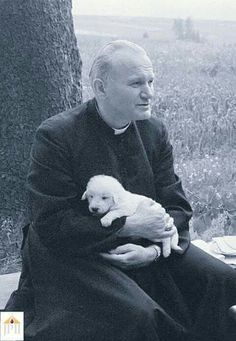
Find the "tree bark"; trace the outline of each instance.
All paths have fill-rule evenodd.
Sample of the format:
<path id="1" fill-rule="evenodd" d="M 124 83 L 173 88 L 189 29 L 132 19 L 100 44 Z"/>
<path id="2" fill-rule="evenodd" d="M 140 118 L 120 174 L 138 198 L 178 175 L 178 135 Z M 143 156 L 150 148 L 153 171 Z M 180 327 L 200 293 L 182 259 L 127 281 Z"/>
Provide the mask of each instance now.
<path id="1" fill-rule="evenodd" d="M 0 31 L 1 35 L 0 44 L 0 181 L 0 208 L 1 222 L 7 217 L 17 221 L 25 213 L 25 182 L 29 161 L 29 154 L 36 128 L 42 121 L 50 116 L 75 106 L 80 103 L 82 98 L 81 81 L 81 61 L 74 32 L 71 10 L 71 0 L 0 0 Z"/>

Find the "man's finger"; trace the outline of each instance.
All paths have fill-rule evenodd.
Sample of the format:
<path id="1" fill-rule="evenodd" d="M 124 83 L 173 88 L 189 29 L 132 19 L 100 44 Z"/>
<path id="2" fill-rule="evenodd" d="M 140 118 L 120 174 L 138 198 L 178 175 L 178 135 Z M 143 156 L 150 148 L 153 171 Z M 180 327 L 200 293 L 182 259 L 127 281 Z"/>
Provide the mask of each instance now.
<path id="1" fill-rule="evenodd" d="M 100 253 L 100 254 L 104 259 L 108 261 L 113 265 L 117 266 L 124 269 L 128 268 L 133 265 L 134 262 L 132 261 L 128 261 L 127 256 L 127 254 L 116 254 Z"/>
<path id="2" fill-rule="evenodd" d="M 134 251 L 135 247 L 134 244 L 129 243 L 127 244 L 121 245 L 114 249 L 109 251 L 110 254 L 123 254 L 129 252 Z"/>
<path id="3" fill-rule="evenodd" d="M 159 238 L 150 239 L 153 240 L 151 241 L 158 242 L 163 239 L 172 237 L 174 235 L 175 231 L 171 230 L 169 231 L 164 231 Z"/>
<path id="4" fill-rule="evenodd" d="M 104 253 L 100 253 L 101 256 L 106 259 L 109 260 L 119 261 L 124 260 L 125 256 L 124 252 L 123 254 L 116 254 Z"/>
<path id="5" fill-rule="evenodd" d="M 105 259 L 110 260 L 114 260 L 118 257 L 117 256 L 116 254 L 104 253 L 100 253 L 100 255 Z"/>
<path id="6" fill-rule="evenodd" d="M 163 255 L 165 258 L 169 256 L 171 253 L 171 245 L 170 238 L 166 238 L 168 239 L 164 239 L 162 242 L 162 249 Z"/>

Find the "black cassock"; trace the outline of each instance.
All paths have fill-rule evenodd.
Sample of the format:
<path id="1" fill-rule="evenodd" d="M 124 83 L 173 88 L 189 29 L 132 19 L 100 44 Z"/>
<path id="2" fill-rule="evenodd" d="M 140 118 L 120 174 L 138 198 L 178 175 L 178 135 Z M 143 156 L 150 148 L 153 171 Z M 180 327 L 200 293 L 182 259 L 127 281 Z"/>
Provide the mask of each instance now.
<path id="1" fill-rule="evenodd" d="M 31 155 L 31 163 L 28 178 L 30 225 L 23 249 L 23 268 L 18 290 L 11 295 L 6 310 L 25 310 L 25 340 L 60 341 L 176 341 L 180 340 L 233 341 L 233 326 L 228 320 L 227 311 L 230 306 L 236 303 L 236 278 L 235 271 L 191 245 L 188 230 L 188 222 L 191 216 L 191 208 L 185 197 L 180 181 L 174 173 L 172 151 L 164 125 L 156 118 L 132 123 L 124 133 L 118 135 L 99 117 L 94 99 L 77 108 L 54 116 L 43 122 L 37 131 Z M 89 178 L 98 174 L 105 174 L 115 176 L 127 190 L 150 197 L 162 204 L 173 218 L 178 229 L 183 252 L 175 252 L 167 259 L 162 259 L 146 267 L 124 271 L 109 264 L 100 257 L 99 253 L 131 241 L 127 238 L 118 238 L 115 233 L 124 225 L 125 217 L 118 219 L 108 228 L 103 228 L 98 218 L 94 217 L 89 214 L 86 202 L 80 200 Z M 152 244 L 145 240 L 139 240 L 140 245 Z"/>

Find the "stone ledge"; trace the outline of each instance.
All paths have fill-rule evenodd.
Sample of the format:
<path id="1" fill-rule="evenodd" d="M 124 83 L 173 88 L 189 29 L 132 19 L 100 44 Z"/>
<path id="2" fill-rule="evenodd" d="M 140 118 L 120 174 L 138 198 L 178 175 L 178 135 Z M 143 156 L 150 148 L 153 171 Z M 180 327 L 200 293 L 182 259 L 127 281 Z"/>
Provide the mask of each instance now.
<path id="1" fill-rule="evenodd" d="M 9 298 L 12 292 L 17 289 L 19 279 L 20 275 L 20 272 L 16 272 L 18 273 L 4 274 L 6 275 L 0 275 L 0 310 L 3 310 L 7 301 Z"/>

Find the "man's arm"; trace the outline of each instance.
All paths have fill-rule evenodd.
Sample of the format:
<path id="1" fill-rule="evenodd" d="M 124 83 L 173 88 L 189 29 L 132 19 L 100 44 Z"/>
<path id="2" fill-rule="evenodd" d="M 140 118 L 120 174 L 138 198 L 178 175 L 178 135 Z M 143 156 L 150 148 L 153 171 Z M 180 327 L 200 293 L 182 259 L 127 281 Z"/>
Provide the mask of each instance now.
<path id="1" fill-rule="evenodd" d="M 48 125 L 45 122 L 37 131 L 31 154 L 31 162 L 28 177 L 29 205 L 29 212 L 33 227 L 37 232 L 44 245 L 62 254 L 69 255 L 84 255 L 86 252 L 107 250 L 114 247 L 114 243 L 117 238 L 115 234 L 124 224 L 125 218 L 118 219 L 108 228 L 103 228 L 99 219 L 90 215 L 87 208 L 87 203 L 80 200 L 80 196 L 83 191 L 73 179 L 73 162 L 71 153 L 66 143 L 63 139 L 63 134 L 54 129 L 53 125 Z"/>
<path id="2" fill-rule="evenodd" d="M 185 252 L 188 247 L 190 242 L 189 227 L 189 221 L 192 215 L 192 210 L 190 205 L 186 198 L 185 194 L 183 190 L 182 185 L 180 180 L 174 171 L 172 147 L 169 141 L 167 131 L 164 125 L 162 125 L 162 131 L 160 139 L 161 141 L 161 145 L 159 153 L 156 157 L 154 164 L 153 169 L 155 180 L 155 185 L 157 196 L 157 200 L 166 210 L 174 220 L 174 223 L 177 228 L 179 235 L 179 245 L 183 251 L 173 251 L 180 254 Z"/>

